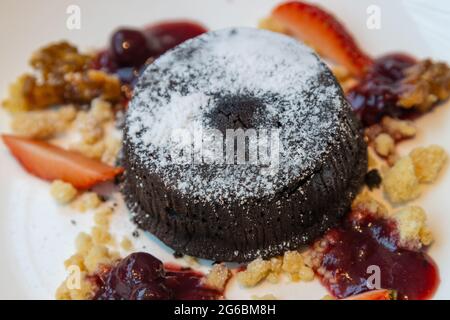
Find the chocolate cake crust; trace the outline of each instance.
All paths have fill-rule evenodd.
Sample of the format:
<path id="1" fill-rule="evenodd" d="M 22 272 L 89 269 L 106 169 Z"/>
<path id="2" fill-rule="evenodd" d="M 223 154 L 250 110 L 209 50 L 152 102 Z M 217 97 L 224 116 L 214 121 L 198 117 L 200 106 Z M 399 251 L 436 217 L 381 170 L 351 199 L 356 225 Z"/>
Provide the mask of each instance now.
<path id="1" fill-rule="evenodd" d="M 334 77 L 326 66 L 310 49 L 293 39 L 266 31 L 243 28 L 214 31 L 186 42 L 162 56 L 147 68 L 139 80 L 127 115 L 124 142 L 124 165 L 126 170 L 123 188 L 126 202 L 137 225 L 152 233 L 176 251 L 193 256 L 222 261 L 247 261 L 257 258 L 274 256 L 310 243 L 339 221 L 349 209 L 352 200 L 363 182 L 367 167 L 367 150 L 360 127 Z M 194 163 L 176 164 L 170 161 L 171 152 L 175 146 L 170 140 L 170 131 L 181 127 L 194 134 L 196 128 L 193 124 L 225 133 L 227 129 L 259 130 L 270 128 L 279 129 L 280 157 L 276 170 L 260 164 Z"/>

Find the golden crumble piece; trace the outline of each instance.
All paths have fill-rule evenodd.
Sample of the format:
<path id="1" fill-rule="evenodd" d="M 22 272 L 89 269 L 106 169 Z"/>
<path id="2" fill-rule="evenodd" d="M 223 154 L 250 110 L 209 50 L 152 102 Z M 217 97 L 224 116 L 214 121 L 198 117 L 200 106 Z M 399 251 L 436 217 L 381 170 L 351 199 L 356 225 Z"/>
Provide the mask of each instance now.
<path id="1" fill-rule="evenodd" d="M 248 264 L 246 270 L 237 273 L 237 281 L 242 285 L 246 287 L 252 287 L 256 285 L 261 281 L 266 278 L 269 273 L 271 269 L 271 265 L 270 261 L 266 261 L 259 258 L 254 260 Z"/>
<path id="2" fill-rule="evenodd" d="M 64 74 L 64 80 L 66 83 L 64 93 L 64 98 L 68 101 L 79 103 L 86 103 L 97 97 L 113 102 L 118 102 L 121 97 L 121 85 L 119 80 L 116 76 L 108 74 L 102 71 L 90 69 L 85 72 L 75 72 Z"/>
<path id="3" fill-rule="evenodd" d="M 252 299 L 255 300 L 279 300 L 272 294 L 267 294 L 260 296 L 256 295 L 252 295 Z"/>
<path id="4" fill-rule="evenodd" d="M 73 266 L 77 266 L 81 271 L 85 271 L 86 269 L 85 265 L 84 264 L 84 255 L 81 253 L 76 253 L 64 261 L 64 265 L 66 269 L 67 269 Z"/>
<path id="5" fill-rule="evenodd" d="M 397 161 L 394 166 L 387 171 L 383 179 L 383 185 L 385 193 L 392 202 L 396 203 L 400 203 L 412 200 L 416 198 L 420 195 L 420 191 L 419 182 L 416 176 L 413 162 L 410 156 L 406 156 Z"/>
<path id="6" fill-rule="evenodd" d="M 212 268 L 204 280 L 204 284 L 209 287 L 220 291 L 224 290 L 227 282 L 231 275 L 231 271 L 227 268 L 225 264 L 221 263 L 219 264 L 214 264 Z"/>
<path id="7" fill-rule="evenodd" d="M 426 59 L 408 68 L 404 71 L 405 77 L 401 84 L 405 86 L 405 91 L 401 94 L 398 105 L 404 108 L 416 108 L 423 112 L 428 111 L 433 105 L 439 101 L 446 100 L 450 95 L 450 69 L 447 64 L 440 62 L 434 62 L 429 59 Z"/>
<path id="8" fill-rule="evenodd" d="M 35 111 L 15 113 L 12 118 L 11 127 L 14 133 L 21 136 L 24 136 L 35 139 L 49 139 L 65 131 L 74 119 L 76 113 L 74 107 L 65 107 L 58 110 Z"/>
<path id="9" fill-rule="evenodd" d="M 92 236 L 84 232 L 80 232 L 82 233 L 79 233 L 75 241 L 75 244 L 77 252 L 78 253 L 82 255 L 86 255 L 93 246 L 94 244 L 92 237 Z"/>
<path id="10" fill-rule="evenodd" d="M 102 202 L 102 201 L 98 195 L 94 192 L 86 192 L 81 195 L 72 203 L 74 208 L 79 211 L 81 212 L 85 212 L 88 210 L 95 209 L 99 207 Z"/>
<path id="11" fill-rule="evenodd" d="M 79 111 L 77 115 L 75 122 L 77 128 L 82 138 L 82 142 L 88 145 L 94 144 L 103 138 L 104 130 L 102 124 L 95 118 L 88 113 L 84 111 Z"/>
<path id="12" fill-rule="evenodd" d="M 101 140 L 93 144 L 89 144 L 84 141 L 78 142 L 73 144 L 68 148 L 71 150 L 76 151 L 91 159 L 100 160 L 105 152 L 106 148 L 105 142 Z"/>
<path id="13" fill-rule="evenodd" d="M 107 137 L 104 141 L 104 151 L 101 157 L 101 161 L 105 163 L 113 166 L 116 164 L 117 158 L 122 147 L 122 143 L 121 139 L 116 138 L 112 137 Z"/>
<path id="14" fill-rule="evenodd" d="M 378 201 L 366 190 L 364 190 L 357 195 L 352 204 L 352 210 L 361 210 L 366 211 L 377 217 L 388 217 L 388 211 L 385 205 Z"/>
<path id="15" fill-rule="evenodd" d="M 266 17 L 266 18 L 261 19 L 258 24 L 258 28 L 267 30 L 280 33 L 286 33 L 287 30 L 280 24 L 274 19 L 270 17 Z"/>
<path id="16" fill-rule="evenodd" d="M 336 298 L 330 295 L 326 295 L 322 297 L 321 300 L 336 300 Z"/>
<path id="17" fill-rule="evenodd" d="M 10 86 L 8 98 L 3 103 L 6 109 L 10 111 L 26 111 L 40 109 L 50 106 L 68 103 L 89 103 L 93 99 L 98 97 L 113 102 L 119 102 L 122 96 L 120 80 L 115 76 L 99 70 L 90 69 L 92 57 L 79 53 L 75 47 L 65 42 L 52 44 L 37 51 L 32 57 L 30 63 L 38 74 L 37 76 L 26 74 L 21 76 Z"/>
<path id="18" fill-rule="evenodd" d="M 426 246 L 429 246 L 434 240 L 433 234 L 429 228 L 422 228 L 420 231 L 419 235 L 421 243 Z"/>
<path id="19" fill-rule="evenodd" d="M 390 135 L 385 133 L 381 133 L 375 138 L 374 142 L 374 146 L 375 150 L 380 156 L 385 157 L 386 157 L 395 152 L 395 144 L 394 140 Z"/>
<path id="20" fill-rule="evenodd" d="M 303 258 L 301 254 L 297 251 L 288 251 L 284 253 L 283 259 L 282 270 L 288 273 L 295 274 L 293 273 L 298 273 L 300 270 L 304 265 Z"/>
<path id="21" fill-rule="evenodd" d="M 86 269 L 89 274 L 93 273 L 98 270 L 99 265 L 108 265 L 113 263 L 118 257 L 110 252 L 106 246 L 100 245 L 94 245 L 89 251 L 85 257 L 84 263 L 86 267 Z"/>
<path id="22" fill-rule="evenodd" d="M 432 241 L 432 237 L 431 232 L 426 225 L 426 221 L 427 217 L 425 212 L 421 207 L 414 206 L 404 208 L 397 212 L 392 215 L 392 218 L 396 221 L 399 234 L 399 244 L 404 247 L 414 250 L 418 250 L 424 245 L 429 245 Z"/>
<path id="23" fill-rule="evenodd" d="M 78 192 L 76 188 L 71 184 L 60 180 L 57 180 L 53 181 L 50 188 L 50 192 L 52 196 L 58 203 L 62 204 L 66 204 L 72 201 L 76 196 Z"/>
<path id="24" fill-rule="evenodd" d="M 420 147 L 416 148 L 411 151 L 410 156 L 414 165 L 416 175 L 419 181 L 419 182 L 428 183 L 433 182 L 437 177 L 440 171 L 444 165 L 447 159 L 447 155 L 445 150 L 441 147 L 436 145 L 432 145 L 428 147 Z"/>
<path id="25" fill-rule="evenodd" d="M 133 244 L 131 240 L 127 237 L 123 237 L 120 243 L 121 248 L 126 251 L 130 251 L 133 250 Z"/>
<path id="26" fill-rule="evenodd" d="M 110 219 L 110 218 L 113 213 L 113 209 L 109 206 L 105 205 L 101 205 L 94 213 L 94 222 L 97 226 L 104 227 L 109 227 Z"/>
<path id="27" fill-rule="evenodd" d="M 67 270 L 72 272 L 72 267 L 77 267 L 81 274 L 81 278 L 76 288 L 69 285 L 73 277 L 69 274 L 66 279 L 56 291 L 56 299 L 63 299 L 73 300 L 84 299 L 90 299 L 94 291 L 93 283 L 90 282 L 88 276 L 96 272 L 102 266 L 107 265 L 111 265 L 120 258 L 119 253 L 109 250 L 108 248 L 104 243 L 106 238 L 95 231 L 94 227 L 92 231 L 92 235 L 82 232 L 77 237 L 75 241 L 76 253 L 64 262 L 65 267 Z"/>
<path id="28" fill-rule="evenodd" d="M 77 283 L 73 284 L 70 274 L 65 281 L 59 286 L 54 297 L 58 300 L 91 300 L 95 291 L 95 286 L 87 277 L 86 273 L 82 272 L 80 275 L 79 287 Z"/>
<path id="29" fill-rule="evenodd" d="M 99 245 L 107 245 L 113 243 L 113 238 L 108 229 L 104 227 L 94 226 L 91 231 L 92 239 L 94 244 Z"/>
<path id="30" fill-rule="evenodd" d="M 384 131 L 388 133 L 395 141 L 412 138 L 417 134 L 417 129 L 411 121 L 395 119 L 387 116 L 382 119 L 381 125 Z"/>
<path id="31" fill-rule="evenodd" d="M 282 270 L 283 261 L 282 257 L 274 257 L 269 260 L 271 265 L 270 265 L 272 273 L 273 272 L 281 272 Z"/>
<path id="32" fill-rule="evenodd" d="M 47 81 L 56 82 L 60 82 L 66 73 L 82 71 L 88 69 L 92 61 L 92 56 L 83 54 L 80 53 L 76 47 L 65 41 L 52 43 L 40 49 L 33 54 L 30 60 L 30 65 L 35 69 L 41 72 L 43 78 Z"/>
<path id="33" fill-rule="evenodd" d="M 9 86 L 8 98 L 3 101 L 3 105 L 5 109 L 11 112 L 28 111 L 42 109 L 50 105 L 55 105 L 64 103 L 62 96 L 62 90 L 60 87 L 56 87 L 46 83 L 39 83 L 35 76 L 28 74 L 24 74 Z"/>
<path id="34" fill-rule="evenodd" d="M 111 103 L 100 98 L 95 98 L 91 103 L 91 107 L 89 111 L 90 116 L 97 120 L 96 121 L 100 123 L 103 123 L 114 120 L 114 114 Z"/>
<path id="35" fill-rule="evenodd" d="M 270 283 L 274 284 L 279 283 L 281 275 L 281 273 L 277 272 L 275 272 L 271 271 L 267 276 L 265 280 L 269 282 Z"/>
<path id="36" fill-rule="evenodd" d="M 310 281 L 314 280 L 315 274 L 312 268 L 309 267 L 305 265 L 303 265 L 298 272 L 299 280 L 307 282 Z"/>

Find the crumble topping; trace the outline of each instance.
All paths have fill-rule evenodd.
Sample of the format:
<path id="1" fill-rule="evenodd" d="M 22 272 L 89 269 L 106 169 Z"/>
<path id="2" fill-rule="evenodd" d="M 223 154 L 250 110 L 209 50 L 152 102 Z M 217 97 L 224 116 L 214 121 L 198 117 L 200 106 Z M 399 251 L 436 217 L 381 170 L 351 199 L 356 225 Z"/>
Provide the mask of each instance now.
<path id="1" fill-rule="evenodd" d="M 446 100 L 450 95 L 450 69 L 445 63 L 439 62 L 434 62 L 429 59 L 426 59 L 415 64 L 405 70 L 405 77 L 402 82 L 406 89 L 401 95 L 399 100 L 398 105 L 404 108 L 410 108 L 414 107 L 423 112 L 428 111 L 438 100 Z"/>
<path id="2" fill-rule="evenodd" d="M 266 280 L 272 283 L 277 283 L 280 276 L 283 272 L 288 275 L 291 281 L 312 281 L 315 275 L 312 266 L 311 257 L 308 250 L 302 253 L 295 251 L 288 251 L 281 257 L 275 257 L 268 260 L 264 260 L 260 258 L 254 260 L 248 264 L 246 270 L 237 273 L 237 279 L 240 284 L 246 287 L 252 287 L 264 280 Z"/>
<path id="3" fill-rule="evenodd" d="M 108 227 L 109 227 L 110 220 L 112 213 L 113 215 L 113 210 L 111 206 L 105 205 L 103 205 L 99 207 L 99 208 L 95 210 L 94 215 L 94 221 L 97 226 Z"/>
<path id="4" fill-rule="evenodd" d="M 61 204 L 65 204 L 69 203 L 76 197 L 78 192 L 76 188 L 71 184 L 60 180 L 57 180 L 53 181 L 50 188 L 50 192 L 52 196 L 57 202 Z"/>
<path id="5" fill-rule="evenodd" d="M 271 270 L 271 265 L 270 261 L 264 260 L 259 258 L 254 260 L 248 264 L 246 270 L 237 273 L 237 281 L 242 285 L 246 287 L 252 287 L 256 285 L 265 278 L 266 278 Z"/>
<path id="6" fill-rule="evenodd" d="M 50 139 L 67 130 L 76 116 L 76 110 L 74 106 L 71 105 L 65 106 L 55 110 L 36 111 L 26 112 L 20 112 L 13 115 L 11 126 L 14 133 L 23 136 L 36 139 Z"/>
<path id="7" fill-rule="evenodd" d="M 384 132 L 388 133 L 393 139 L 393 140 L 398 141 L 412 138 L 416 135 L 417 131 L 416 127 L 414 125 L 411 121 L 407 120 L 403 120 L 397 119 L 391 117 L 385 116 L 381 122 L 381 126 Z"/>
<path id="8" fill-rule="evenodd" d="M 416 175 L 420 183 L 430 183 L 435 181 L 440 171 L 444 165 L 447 159 L 447 154 L 443 148 L 436 145 L 432 145 L 427 147 L 419 147 L 414 149 L 410 154 L 410 156 L 413 162 Z"/>
<path id="9" fill-rule="evenodd" d="M 86 211 L 98 208 L 102 202 L 101 198 L 94 192 L 85 192 L 72 202 L 72 207 L 81 212 L 86 212 Z"/>
<path id="10" fill-rule="evenodd" d="M 56 293 L 56 298 L 66 300 L 82 300 L 91 299 L 95 291 L 96 287 L 90 278 L 95 273 L 101 271 L 103 267 L 109 266 L 116 262 L 120 257 L 119 253 L 114 249 L 116 244 L 113 237 L 109 231 L 110 219 L 113 213 L 113 209 L 110 204 L 104 203 L 95 210 L 93 217 L 96 225 L 92 227 L 90 235 L 84 232 L 79 233 L 75 241 L 76 252 L 63 263 L 68 270 L 74 266 L 78 267 L 81 272 L 80 285 L 75 287 L 70 286 L 71 275 L 69 274 L 66 280 L 61 284 Z M 127 244 L 130 249 L 132 244 Z"/>
<path id="11" fill-rule="evenodd" d="M 110 250 L 105 245 L 95 244 L 91 236 L 82 232 L 78 236 L 75 242 L 76 244 L 76 253 L 66 260 L 64 264 L 67 270 L 75 266 L 79 268 L 80 274 L 80 286 L 71 286 L 70 281 L 71 274 L 60 286 L 56 292 L 56 299 L 61 300 L 84 300 L 91 299 L 95 291 L 96 286 L 89 278 L 90 275 L 98 271 L 101 265 L 109 265 L 115 262 L 119 257 L 118 253 Z"/>
<path id="12" fill-rule="evenodd" d="M 388 169 L 384 176 L 383 181 L 384 190 L 391 201 L 395 203 L 399 203 L 409 201 L 417 198 L 420 194 L 420 183 L 426 183 L 433 182 L 438 175 L 446 161 L 447 155 L 444 149 L 438 146 L 433 145 L 428 147 L 419 147 L 412 150 L 409 155 L 402 158 L 397 161 L 392 168 Z"/>
<path id="13" fill-rule="evenodd" d="M 227 268 L 225 264 L 221 263 L 217 264 L 214 264 L 211 270 L 210 271 L 207 275 L 203 282 L 208 287 L 222 291 L 224 290 L 227 282 L 231 276 L 231 271 Z"/>
<path id="14" fill-rule="evenodd" d="M 414 164 L 410 156 L 405 156 L 396 162 L 394 166 L 387 171 L 383 178 L 383 185 L 385 193 L 392 202 L 396 203 L 400 203 L 412 200 L 418 197 L 421 194 L 419 182 L 415 173 L 415 169 Z"/>
<path id="15" fill-rule="evenodd" d="M 374 143 L 374 147 L 377 154 L 383 157 L 387 157 L 395 152 L 395 144 L 394 140 L 389 134 L 385 133 L 381 133 L 375 138 Z"/>
<path id="16" fill-rule="evenodd" d="M 132 242 L 128 237 L 124 236 L 121 241 L 120 243 L 120 247 L 125 251 L 132 251 L 134 247 Z"/>
<path id="17" fill-rule="evenodd" d="M 396 221 L 399 234 L 399 242 L 401 246 L 414 250 L 419 250 L 423 245 L 427 246 L 430 245 L 433 239 L 430 229 L 426 226 L 426 214 L 424 210 L 417 206 L 412 206 L 404 208 L 397 212 L 393 213 L 392 218 Z"/>
<path id="18" fill-rule="evenodd" d="M 9 88 L 9 96 L 3 103 L 4 107 L 11 112 L 26 111 L 45 108 L 50 106 L 71 103 L 89 103 L 92 99 L 99 97 L 112 102 L 118 102 L 122 97 L 120 81 L 117 77 L 98 70 L 91 69 L 92 57 L 78 52 L 77 48 L 66 42 L 61 42 L 49 45 L 37 51 L 32 57 L 30 63 L 34 70 L 35 74 L 26 74 L 19 77 Z"/>

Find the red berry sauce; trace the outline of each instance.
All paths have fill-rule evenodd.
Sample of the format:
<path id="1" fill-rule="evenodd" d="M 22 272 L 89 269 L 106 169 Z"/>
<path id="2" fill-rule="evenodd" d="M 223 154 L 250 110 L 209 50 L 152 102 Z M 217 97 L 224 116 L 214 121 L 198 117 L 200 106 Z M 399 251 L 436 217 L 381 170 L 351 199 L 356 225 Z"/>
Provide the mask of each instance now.
<path id="1" fill-rule="evenodd" d="M 376 59 L 373 65 L 355 87 L 351 88 L 347 94 L 347 98 L 351 104 L 354 110 L 361 120 L 364 126 L 369 126 L 379 122 L 383 116 L 389 116 L 397 118 L 409 118 L 417 116 L 417 111 L 413 110 L 409 110 L 397 106 L 397 102 L 404 87 L 401 82 L 404 77 L 404 70 L 416 63 L 415 59 L 405 54 L 390 54 Z"/>
<path id="2" fill-rule="evenodd" d="M 197 23 L 186 21 L 170 21 L 149 26 L 141 30 L 128 28 L 121 28 L 115 31 L 111 36 L 109 48 L 98 53 L 93 66 L 94 68 L 103 70 L 110 73 L 115 73 L 123 83 L 133 85 L 137 77 L 146 65 L 167 51 L 187 40 L 208 31 L 207 29 Z"/>
<path id="3" fill-rule="evenodd" d="M 223 292 L 218 291 L 207 287 L 202 284 L 203 274 L 195 271 L 189 268 L 184 268 L 173 265 L 164 265 L 160 260 L 147 253 L 140 252 L 134 253 L 119 261 L 117 265 L 102 273 L 97 275 L 94 280 L 99 288 L 95 294 L 93 300 L 167 300 L 171 299 L 182 300 L 210 300 L 223 298 Z"/>
<path id="4" fill-rule="evenodd" d="M 367 272 L 370 265 L 379 266 L 380 270 L 381 288 L 396 290 L 399 299 L 406 299 L 419 300 L 431 298 L 439 283 L 439 275 L 436 265 L 425 252 L 408 250 L 398 246 L 398 236 L 395 223 L 381 218 L 377 218 L 364 212 L 352 212 L 341 227 L 331 230 L 326 237 L 328 243 L 323 254 L 320 276 L 323 283 L 334 296 L 342 298 L 368 291 L 367 280 L 374 272 Z M 328 276 L 324 276 L 323 269 Z"/>

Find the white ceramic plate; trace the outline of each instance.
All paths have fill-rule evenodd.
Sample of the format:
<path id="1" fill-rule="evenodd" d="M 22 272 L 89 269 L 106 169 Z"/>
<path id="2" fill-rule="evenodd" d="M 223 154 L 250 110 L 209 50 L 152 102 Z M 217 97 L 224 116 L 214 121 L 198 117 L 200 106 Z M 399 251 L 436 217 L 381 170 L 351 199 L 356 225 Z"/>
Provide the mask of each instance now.
<path id="1" fill-rule="evenodd" d="M 91 1 L 87 0 L 35 1 L 2 0 L 0 4 L 0 41 L 2 45 L 0 83 L 0 98 L 5 96 L 8 83 L 27 70 L 27 61 L 32 51 L 48 42 L 63 39 L 69 40 L 82 48 L 97 48 L 105 45 L 112 30 L 122 25 L 139 26 L 160 20 L 175 18 L 193 18 L 213 29 L 231 26 L 256 26 L 259 19 L 265 16 L 278 1 L 268 0 L 155 0 L 111 1 L 103 0 Z M 57 206 L 49 194 L 49 184 L 27 174 L 8 153 L 4 146 L 0 144 L 0 299 L 52 299 L 56 288 L 65 276 L 63 261 L 74 252 L 74 240 L 79 231 L 88 230 L 92 220 L 91 213 L 82 214 Z M 349 28 L 362 46 L 373 55 L 394 51 L 405 51 L 419 57 L 430 57 L 450 62 L 450 37 L 447 31 L 450 14 L 450 3 L 444 0 L 376 1 L 329 0 L 319 2 L 338 16 Z M 440 179 L 416 201 L 429 212 L 429 223 L 436 236 L 436 241 L 429 251 L 440 268 L 441 284 L 434 298 L 450 298 L 450 258 L 447 253 L 450 249 L 450 196 L 450 173 L 446 168 Z M 250 290 L 242 290 L 233 280 L 227 292 L 227 298 L 249 298 L 254 294 L 260 295 L 271 293 L 282 299 L 319 299 L 327 292 L 318 282 L 292 284 L 287 281 L 277 285 L 264 284 Z M 401 145 L 401 151 L 405 152 L 417 145 L 438 143 L 450 153 L 450 105 L 446 105 L 417 121 L 420 133 L 415 140 Z M 155 239 L 142 237 L 134 243 L 136 250 L 146 250 L 164 260 L 173 260 L 170 250 Z M 128 220 L 127 212 L 122 203 L 112 225 L 119 240 L 121 235 L 130 235 L 135 228 Z M 81 9 L 81 30 L 68 30 L 66 26 L 66 7 L 76 3 Z M 374 4 L 381 8 L 381 28 L 376 30 L 366 28 L 367 7 Z M 0 131 L 8 131 L 8 117 L 3 111 L 0 115 Z"/>

